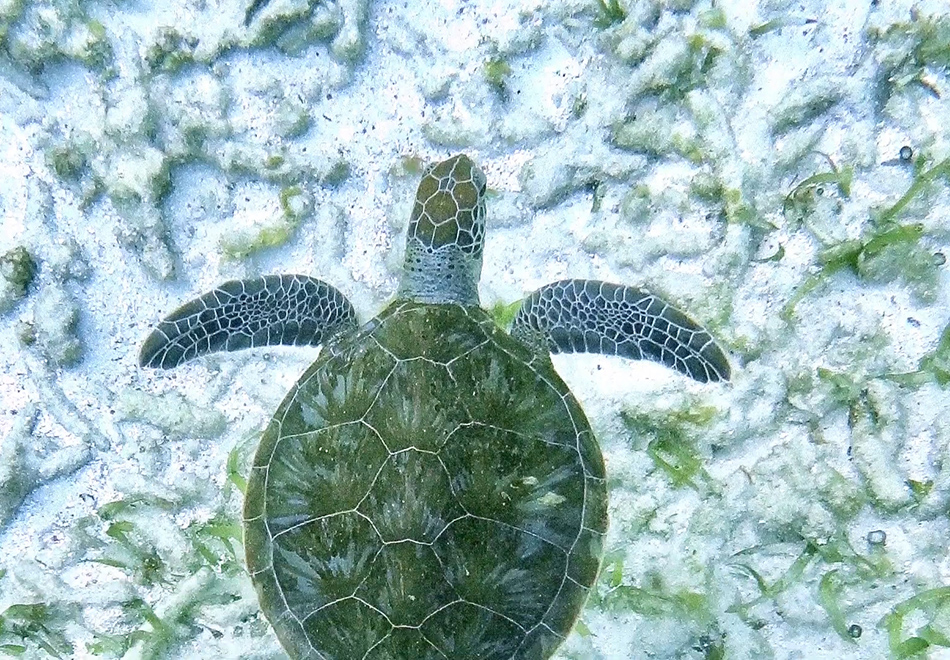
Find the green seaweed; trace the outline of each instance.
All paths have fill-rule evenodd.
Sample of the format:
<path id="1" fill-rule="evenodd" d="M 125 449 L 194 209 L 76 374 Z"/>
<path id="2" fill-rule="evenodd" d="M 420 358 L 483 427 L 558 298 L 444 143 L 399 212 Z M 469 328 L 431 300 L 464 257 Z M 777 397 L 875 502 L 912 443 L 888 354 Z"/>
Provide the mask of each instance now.
<path id="1" fill-rule="evenodd" d="M 586 112 L 588 108 L 589 102 L 586 94 L 582 93 L 574 97 L 571 110 L 571 116 L 576 119 L 582 117 Z"/>
<path id="2" fill-rule="evenodd" d="M 282 222 L 260 229 L 254 236 L 246 236 L 228 237 L 222 240 L 220 248 L 225 259 L 233 261 L 239 261 L 259 252 L 284 245 L 296 233 L 296 226 L 286 222 Z"/>
<path id="3" fill-rule="evenodd" d="M 875 218 L 875 224 L 882 225 L 896 221 L 898 217 L 912 200 L 928 188 L 938 178 L 950 175 L 950 157 L 940 162 L 929 169 L 920 171 L 915 177 L 910 187 L 896 203 L 884 210 Z M 921 158 L 919 162 L 923 163 L 925 159 Z"/>
<path id="4" fill-rule="evenodd" d="M 157 604 L 136 596 L 122 603 L 127 623 L 139 628 L 128 634 L 95 632 L 93 640 L 86 645 L 89 652 L 116 656 L 131 650 L 139 657 L 167 657 L 168 648 L 197 633 L 195 625 L 186 625 L 193 619 L 196 608 L 211 604 L 227 604 L 238 599 L 222 577 L 240 578 L 244 571 L 240 523 L 221 510 L 210 519 L 195 521 L 180 531 L 186 550 L 180 557 L 175 553 L 163 558 L 153 541 L 156 531 L 148 528 L 149 521 L 181 511 L 185 504 L 149 495 L 132 495 L 99 507 L 99 515 L 80 520 L 76 527 L 78 538 L 88 550 L 86 561 L 115 567 L 126 573 L 133 583 L 140 585 L 139 593 L 155 594 L 154 586 L 162 584 Z M 105 521 L 104 535 L 100 532 Z"/>
<path id="5" fill-rule="evenodd" d="M 663 413 L 660 417 L 635 411 L 625 410 L 621 412 L 621 418 L 634 437 L 652 437 L 647 446 L 647 453 L 657 469 L 664 473 L 675 487 L 689 487 L 701 493 L 718 492 L 720 487 L 704 467 L 704 463 L 691 438 L 690 428 L 696 429 L 707 426 L 717 414 L 717 409 L 711 406 L 696 405 Z"/>
<path id="6" fill-rule="evenodd" d="M 621 5 L 619 0 L 596 0 L 594 24 L 597 27 L 603 29 L 613 26 L 624 21 L 627 15 L 627 11 Z"/>
<path id="7" fill-rule="evenodd" d="M 143 640 L 147 637 L 147 633 L 141 630 L 137 630 L 129 634 L 112 634 L 100 632 L 93 633 L 93 641 L 86 644 L 87 651 L 95 655 L 119 657 L 124 656 L 131 646 L 137 642 Z M 130 607 L 126 603 L 126 610 L 129 611 Z"/>
<path id="8" fill-rule="evenodd" d="M 104 504 L 98 510 L 98 515 L 103 519 L 109 521 L 138 510 L 142 507 L 150 507 L 157 508 L 163 511 L 172 511 L 175 503 L 167 499 L 149 495 L 135 495 L 130 496 Z"/>
<path id="9" fill-rule="evenodd" d="M 245 493 L 247 484 L 246 478 L 242 475 L 239 467 L 240 453 L 237 445 L 228 454 L 226 466 L 227 480 L 231 483 L 243 494 Z"/>
<path id="10" fill-rule="evenodd" d="M 848 424 L 851 430 L 851 456 L 867 487 L 871 505 L 883 513 L 888 514 L 916 505 L 912 493 L 907 483 L 892 466 L 895 459 L 894 434 L 896 430 L 893 411 L 888 410 L 889 404 L 872 393 L 881 391 L 879 387 L 866 389 L 859 398 L 851 404 L 848 410 Z"/>
<path id="11" fill-rule="evenodd" d="M 597 597 L 594 606 L 607 611 L 621 611 L 634 612 L 651 618 L 668 617 L 707 620 L 709 616 L 709 607 L 708 598 L 705 594 L 686 590 L 666 591 L 643 588 L 631 585 L 622 584 L 611 588 Z"/>
<path id="12" fill-rule="evenodd" d="M 829 621 L 835 631 L 843 637 L 852 641 L 841 607 L 842 593 L 846 586 L 888 578 L 894 574 L 894 567 L 883 552 L 864 557 L 852 548 L 846 536 L 842 534 L 822 542 L 805 539 L 805 547 L 780 577 L 771 583 L 742 558 L 764 551 L 765 547 L 755 546 L 734 554 L 730 566 L 754 579 L 759 591 L 759 596 L 748 602 L 732 606 L 729 611 L 735 613 L 748 623 L 752 621 L 751 610 L 762 603 L 776 599 L 781 594 L 804 580 L 806 571 L 811 566 L 828 565 L 837 567 L 824 573 L 818 585 L 818 601 L 829 616 Z"/>
<path id="13" fill-rule="evenodd" d="M 149 496 L 133 496 L 102 505 L 98 511 L 99 518 L 107 523 L 105 534 L 116 543 L 98 544 L 103 552 L 97 556 L 88 558 L 87 561 L 110 566 L 125 571 L 136 583 L 146 586 L 153 586 L 159 584 L 169 584 L 172 580 L 168 566 L 149 539 L 147 534 L 143 533 L 137 521 L 141 519 L 144 509 L 157 509 L 164 512 L 174 509 L 172 502 Z"/>
<path id="14" fill-rule="evenodd" d="M 748 29 L 748 35 L 754 39 L 776 30 L 780 30 L 786 27 L 798 27 L 817 24 L 817 20 L 812 18 L 800 18 L 787 16 L 770 20 Z"/>
<path id="15" fill-rule="evenodd" d="M 719 202 L 722 198 L 723 192 L 725 188 L 721 179 L 706 169 L 703 169 L 696 173 L 690 180 L 688 189 L 690 194 L 702 201 L 709 202 Z"/>
<path id="16" fill-rule="evenodd" d="M 816 195 L 822 193 L 826 184 L 834 184 L 842 198 L 848 198 L 850 195 L 854 172 L 853 166 L 846 166 L 839 169 L 829 155 L 821 152 L 813 152 L 825 159 L 830 167 L 830 171 L 813 174 L 800 182 L 787 194 L 783 203 L 783 213 L 787 218 L 790 210 L 795 210 L 800 219 L 806 219 L 811 213 L 815 205 Z M 823 241 L 823 236 L 818 238 Z"/>
<path id="17" fill-rule="evenodd" d="M 498 327 L 507 331 L 510 327 L 521 306 L 523 301 L 519 300 L 511 303 L 496 302 L 488 311 L 490 316 Z"/>
<path id="18" fill-rule="evenodd" d="M 880 581 L 892 578 L 895 573 L 894 566 L 883 551 L 866 556 L 857 553 L 851 546 L 845 534 L 841 534 L 825 542 L 808 541 L 808 545 L 818 556 L 822 565 L 833 565 L 837 567 L 823 573 L 817 588 L 817 600 L 826 613 L 832 629 L 843 639 L 851 643 L 855 642 L 852 627 L 846 620 L 843 605 L 848 600 L 844 593 L 847 588 L 861 586 L 865 588 L 874 588 Z"/>
<path id="19" fill-rule="evenodd" d="M 305 193 L 300 186 L 289 186 L 281 190 L 279 197 L 280 205 L 285 217 L 299 222 L 310 212 L 311 206 L 309 198 Z"/>
<path id="20" fill-rule="evenodd" d="M 167 630 L 167 626 L 155 612 L 151 606 L 143 600 L 136 598 L 126 604 L 128 610 L 139 613 L 144 620 L 151 626 L 155 632 L 159 632 Z"/>
<path id="21" fill-rule="evenodd" d="M 25 3 L 21 0 L 8 0 L 0 4 L 0 47 L 18 64 L 35 74 L 42 72 L 49 65 L 66 61 L 74 61 L 101 75 L 104 80 L 115 78 L 116 70 L 112 66 L 114 54 L 104 26 L 98 21 L 89 17 L 82 3 L 67 2 Z"/>
<path id="22" fill-rule="evenodd" d="M 612 588 L 623 584 L 623 576 L 625 553 L 623 549 L 613 549 L 605 552 L 602 560 L 602 564 L 599 578 L 601 583 L 608 588 Z"/>
<path id="23" fill-rule="evenodd" d="M 487 61 L 483 68 L 483 74 L 491 89 L 505 101 L 508 97 L 507 81 L 513 71 L 510 65 L 504 58 L 498 56 L 494 56 Z"/>
<path id="24" fill-rule="evenodd" d="M 65 181 L 74 181 L 78 180 L 81 174 L 88 164 L 86 156 L 79 150 L 73 147 L 59 145 L 50 148 L 45 153 L 45 160 L 48 167 L 61 179 Z"/>
<path id="25" fill-rule="evenodd" d="M 721 217 L 730 225 L 744 225 L 760 232 L 769 232 L 777 229 L 776 225 L 767 220 L 752 204 L 745 195 L 742 189 L 726 186 L 718 175 L 707 172 L 701 172 L 691 179 L 689 192 L 701 201 L 720 206 Z"/>
<path id="26" fill-rule="evenodd" d="M 63 624 L 71 618 L 57 607 L 45 602 L 21 603 L 10 605 L 0 613 L 0 651 L 13 655 L 23 655 L 34 645 L 53 658 L 65 658 L 72 657 L 74 648 L 62 632 Z"/>
<path id="27" fill-rule="evenodd" d="M 848 271 L 860 277 L 873 280 L 883 280 L 898 276 L 918 281 L 926 274 L 918 272 L 920 250 L 916 249 L 924 233 L 922 224 L 892 225 L 874 228 L 861 239 L 843 241 L 820 252 L 817 258 L 822 270 L 808 277 L 795 291 L 780 313 L 781 319 L 790 320 L 798 303 L 806 296 L 840 271 Z M 881 266 L 885 258 L 889 264 L 904 265 L 905 271 Z M 934 269 L 932 258 L 929 262 Z"/>
<path id="28" fill-rule="evenodd" d="M 733 561 L 729 564 L 739 571 L 753 578 L 760 592 L 759 597 L 749 602 L 733 606 L 728 611 L 738 613 L 743 618 L 751 608 L 760 603 L 774 598 L 802 580 L 805 570 L 818 554 L 818 548 L 810 543 L 806 543 L 805 548 L 780 577 L 770 584 L 764 577 L 749 564 L 743 561 Z M 734 553 L 733 558 L 741 557 L 752 554 L 762 549 L 756 546 Z"/>
<path id="29" fill-rule="evenodd" d="M 924 356 L 920 361 L 918 368 L 918 373 L 923 373 L 931 375 L 941 387 L 945 387 L 950 381 L 950 323 L 943 330 L 937 346 L 932 352 Z"/>
<path id="30" fill-rule="evenodd" d="M 0 276 L 6 281 L 6 289 L 5 294 L 0 300 L 0 312 L 6 311 L 26 295 L 28 290 L 35 278 L 38 269 L 36 261 L 26 247 L 18 246 L 3 254 L 0 258 Z"/>
<path id="31" fill-rule="evenodd" d="M 663 471 L 676 488 L 687 486 L 699 492 L 706 492 L 714 483 L 712 478 L 704 468 L 703 463 L 692 446 L 682 438 L 670 433 L 650 442 L 647 448 L 647 454 L 653 461 L 656 467 Z"/>
<path id="32" fill-rule="evenodd" d="M 141 598 L 135 598 L 124 604 L 126 612 L 135 615 L 144 623 L 148 625 L 151 629 L 140 629 L 123 636 L 125 639 L 119 642 L 127 648 L 137 645 L 154 650 L 166 647 L 174 637 L 174 632 L 171 626 L 155 613 L 154 608 Z M 141 653 L 142 657 L 160 657 L 159 654 Z"/>
<path id="33" fill-rule="evenodd" d="M 709 627 L 715 619 L 709 597 L 706 593 L 685 589 L 667 589 L 657 576 L 647 577 L 646 584 L 641 586 L 623 583 L 623 566 L 625 551 L 618 549 L 607 553 L 598 586 L 591 593 L 588 606 L 609 613 L 634 613 L 650 619 L 672 619 L 697 629 L 697 633 Z M 707 648 L 707 658 L 718 658 L 714 636 L 706 634 L 697 634 L 697 641 Z"/>
<path id="34" fill-rule="evenodd" d="M 877 624 L 886 629 L 891 656 L 898 659 L 909 658 L 933 646 L 950 647 L 950 638 L 932 626 L 935 611 L 941 608 L 950 606 L 950 587 L 945 586 L 931 589 L 921 592 L 897 604 Z M 912 635 L 904 639 L 905 620 L 913 614 L 918 614 L 912 619 L 916 624 L 919 616 L 929 617 L 930 621 L 916 629 Z"/>
<path id="35" fill-rule="evenodd" d="M 679 155 L 694 165 L 699 165 L 711 160 L 709 152 L 703 148 L 703 142 L 695 136 L 689 136 L 679 133 L 674 133 L 671 137 L 671 147 L 674 153 Z"/>
<path id="36" fill-rule="evenodd" d="M 579 635 L 584 638 L 588 638 L 592 636 L 592 633 L 589 628 L 586 624 L 583 619 L 578 619 L 575 623 L 573 630 L 575 632 Z"/>
<path id="37" fill-rule="evenodd" d="M 726 648 L 723 638 L 714 638 L 707 636 L 701 636 L 698 644 L 695 648 L 702 652 L 705 660 L 726 660 Z"/>
<path id="38" fill-rule="evenodd" d="M 841 521 L 851 520 L 860 511 L 867 502 L 867 496 L 865 490 L 833 468 L 827 467 L 825 471 L 825 476 L 818 485 L 818 492 L 822 503 Z"/>
<path id="39" fill-rule="evenodd" d="M 402 156 L 389 170 L 389 175 L 395 177 L 401 177 L 399 178 L 409 177 L 414 180 L 420 177 L 424 171 L 427 164 L 425 159 L 415 154 Z"/>
<path id="40" fill-rule="evenodd" d="M 145 61 L 152 72 L 175 73 L 184 67 L 194 62 L 194 51 L 198 43 L 197 37 L 186 37 L 173 27 L 160 27 L 156 33 L 155 42 L 148 47 L 145 54 Z"/>
<path id="41" fill-rule="evenodd" d="M 665 155 L 672 150 L 672 138 L 668 128 L 671 118 L 670 113 L 663 111 L 641 110 L 631 117 L 613 126 L 610 133 L 610 142 L 617 147 L 635 153 L 656 157 Z"/>
<path id="42" fill-rule="evenodd" d="M 649 87 L 647 91 L 652 92 L 670 101 L 681 101 L 693 90 L 706 87 L 709 82 L 709 74 L 715 64 L 724 51 L 714 42 L 698 32 L 686 36 L 687 49 L 684 55 L 673 63 L 664 80 Z"/>
<path id="43" fill-rule="evenodd" d="M 716 30 L 726 30 L 728 26 L 728 19 L 726 13 L 719 7 L 714 6 L 699 12 L 698 23 L 707 29 Z"/>
<path id="44" fill-rule="evenodd" d="M 114 62 L 114 52 L 105 28 L 102 23 L 92 18 L 86 24 L 87 36 L 81 50 L 78 54 L 78 59 L 88 67 L 102 71 L 108 79 L 114 77 L 118 74 L 113 70 L 105 71 Z"/>
<path id="45" fill-rule="evenodd" d="M 147 542 L 143 540 L 142 535 L 138 533 L 136 525 L 130 521 L 118 521 L 109 525 L 105 532 L 107 536 L 116 540 L 124 552 L 117 553 L 118 556 L 106 556 L 90 559 L 91 562 L 111 566 L 125 571 L 132 576 L 137 583 L 147 586 L 169 583 L 168 569 L 164 561 L 159 555 L 156 549 Z"/>
<path id="46" fill-rule="evenodd" d="M 314 9 L 323 3 L 292 3 L 275 11 L 259 13 L 257 8 L 245 14 L 246 25 L 255 24 L 255 31 L 251 32 L 251 45 L 258 47 L 267 47 L 274 46 L 287 54 L 299 53 L 316 40 L 324 40 L 339 32 L 342 22 L 338 16 L 327 25 L 313 19 Z M 260 7 L 267 2 L 254 1 L 251 8 Z"/>
<path id="47" fill-rule="evenodd" d="M 7 48 L 6 41 L 9 29 L 21 16 L 24 9 L 25 0 L 10 0 L 0 5 L 0 47 Z"/>
<path id="48" fill-rule="evenodd" d="M 79 330 L 80 310 L 75 298 L 59 284 L 55 283 L 41 289 L 36 298 L 31 317 L 25 320 L 18 328 L 21 339 L 25 345 L 36 345 L 44 359 L 58 367 L 70 367 L 83 360 L 84 346 Z"/>
<path id="49" fill-rule="evenodd" d="M 240 523 L 219 514 L 207 522 L 193 524 L 187 528 L 186 533 L 194 549 L 204 561 L 204 565 L 212 567 L 216 571 L 234 575 L 241 573 L 243 569 L 243 558 L 242 531 Z"/>
<path id="50" fill-rule="evenodd" d="M 635 613 L 644 617 L 656 619 L 661 618 L 673 619 L 696 630 L 696 649 L 704 651 L 706 658 L 722 660 L 722 646 L 721 635 L 716 631 L 707 630 L 715 620 L 709 594 L 684 588 L 674 589 L 667 588 L 658 574 L 648 574 L 640 586 L 624 582 L 624 564 L 628 549 L 621 547 L 606 550 L 604 555 L 598 583 L 591 593 L 587 607 L 609 613 Z M 583 637 L 591 634 L 585 624 L 582 629 L 575 628 Z"/>
<path id="51" fill-rule="evenodd" d="M 605 181 L 593 180 L 588 184 L 588 188 L 591 192 L 592 201 L 591 206 L 591 213 L 596 213 L 600 211 L 608 190 L 608 186 Z"/>
<path id="52" fill-rule="evenodd" d="M 884 579 L 892 576 L 895 571 L 894 566 L 885 553 L 873 553 L 869 555 L 863 555 L 854 550 L 845 534 L 841 533 L 821 542 L 810 540 L 824 563 L 831 565 L 841 565 L 857 578 L 861 580 L 870 581 Z"/>
<path id="53" fill-rule="evenodd" d="M 622 149 L 655 157 L 663 157 L 672 153 L 680 156 L 690 162 L 698 165 L 711 160 L 701 140 L 696 137 L 670 128 L 675 122 L 675 112 L 672 106 L 666 106 L 656 109 L 643 107 L 612 127 L 610 137 L 612 143 Z"/>
<path id="54" fill-rule="evenodd" d="M 932 480 L 918 481 L 919 480 L 908 479 L 906 483 L 910 489 L 915 501 L 918 503 L 922 502 L 932 491 L 935 485 Z"/>
<path id="55" fill-rule="evenodd" d="M 722 188 L 722 194 L 723 212 L 728 223 L 735 225 L 746 225 L 754 229 L 762 231 L 771 231 L 778 228 L 765 218 L 745 199 L 741 190 L 736 188 Z"/>
<path id="56" fill-rule="evenodd" d="M 333 187 L 337 186 L 345 181 L 349 178 L 351 171 L 351 167 L 349 162 L 341 158 L 333 163 L 333 165 L 324 172 L 319 181 L 322 186 L 329 187 Z"/>
<path id="57" fill-rule="evenodd" d="M 219 244 L 223 257 L 228 260 L 237 261 L 266 250 L 282 246 L 292 239 L 301 224 L 312 213 L 312 204 L 310 198 L 300 186 L 292 185 L 282 189 L 279 196 L 279 201 L 282 212 L 282 216 L 272 224 L 262 227 L 255 232 L 230 234 L 224 237 Z"/>
<path id="58" fill-rule="evenodd" d="M 839 570 L 834 569 L 825 573 L 820 580 L 818 590 L 818 601 L 827 614 L 832 627 L 839 636 L 854 645 L 855 641 L 849 631 L 849 626 L 845 618 L 841 605 L 842 593 L 845 583 Z"/>
<path id="59" fill-rule="evenodd" d="M 623 583 L 623 573 L 625 552 L 621 548 L 605 553 L 599 587 L 593 591 L 590 598 L 590 605 L 605 611 L 630 611 L 651 617 L 672 617 L 706 621 L 711 618 L 708 597 L 704 594 L 687 590 L 666 590 L 659 584 L 652 584 L 646 587 L 639 587 Z"/>
<path id="60" fill-rule="evenodd" d="M 110 173 L 111 178 L 104 182 L 107 194 L 118 211 L 130 217 L 134 217 L 143 212 L 142 205 L 158 202 L 164 199 L 171 190 L 171 161 L 166 153 L 152 147 L 147 146 L 129 150 L 116 158 L 113 164 L 116 170 Z"/>
<path id="61" fill-rule="evenodd" d="M 877 77 L 879 90 L 878 94 L 882 106 L 890 96 L 913 85 L 924 89 L 939 99 L 940 93 L 927 78 L 927 70 L 931 68 L 939 70 L 950 66 L 950 19 L 944 14 L 926 16 L 917 11 L 911 11 L 911 20 L 893 23 L 884 29 L 872 28 L 868 30 L 868 41 L 878 54 L 880 70 Z"/>
<path id="62" fill-rule="evenodd" d="M 819 367 L 816 371 L 819 381 L 826 383 L 831 386 L 831 397 L 840 405 L 845 406 L 849 406 L 860 398 L 862 392 L 866 387 L 866 381 L 862 379 L 856 378 L 850 373 L 840 372 L 825 368 Z"/>

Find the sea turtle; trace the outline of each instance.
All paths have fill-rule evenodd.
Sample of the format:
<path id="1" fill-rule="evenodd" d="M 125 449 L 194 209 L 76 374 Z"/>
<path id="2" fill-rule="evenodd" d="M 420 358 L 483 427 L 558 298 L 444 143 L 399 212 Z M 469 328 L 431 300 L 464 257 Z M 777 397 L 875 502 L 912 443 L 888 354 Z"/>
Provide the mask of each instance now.
<path id="1" fill-rule="evenodd" d="M 285 397 L 263 435 L 248 480 L 243 514 L 246 561 L 263 611 L 290 657 L 332 660 L 542 660 L 550 657 L 571 629 L 598 574 L 607 522 L 607 498 L 603 458 L 582 409 L 552 366 L 548 352 L 591 352 L 657 360 L 701 382 L 727 380 L 730 372 L 728 359 L 706 331 L 660 298 L 639 289 L 591 280 L 564 280 L 544 286 L 524 299 L 508 333 L 479 307 L 477 289 L 483 253 L 486 177 L 468 156 L 456 155 L 425 170 L 409 222 L 403 275 L 395 300 L 378 316 L 360 327 L 350 301 L 330 284 L 302 275 L 275 275 L 228 283 L 182 306 L 158 324 L 140 350 L 143 366 L 171 368 L 207 352 L 267 345 L 325 345 L 322 352 Z"/>

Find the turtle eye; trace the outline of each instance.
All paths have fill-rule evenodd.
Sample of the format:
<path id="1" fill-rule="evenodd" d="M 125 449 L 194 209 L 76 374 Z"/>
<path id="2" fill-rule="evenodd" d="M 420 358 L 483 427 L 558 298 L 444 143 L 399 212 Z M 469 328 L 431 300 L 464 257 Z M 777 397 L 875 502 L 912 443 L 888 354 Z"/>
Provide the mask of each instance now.
<path id="1" fill-rule="evenodd" d="M 465 155 L 457 155 L 430 168 L 420 183 L 410 221 L 408 239 L 418 239 L 426 248 L 437 249 L 448 246 L 454 246 L 469 254 L 477 254 L 481 251 L 483 235 L 485 177 L 479 168 Z"/>

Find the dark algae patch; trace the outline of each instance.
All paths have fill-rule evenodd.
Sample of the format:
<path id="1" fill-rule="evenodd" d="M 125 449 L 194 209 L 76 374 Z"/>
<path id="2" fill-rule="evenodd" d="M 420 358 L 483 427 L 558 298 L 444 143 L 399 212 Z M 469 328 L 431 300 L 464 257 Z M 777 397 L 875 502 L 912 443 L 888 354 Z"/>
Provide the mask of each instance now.
<path id="1" fill-rule="evenodd" d="M 23 246 L 17 246 L 0 257 L 0 275 L 3 281 L 0 285 L 0 313 L 10 310 L 18 301 L 26 296 L 29 288 L 36 276 L 38 267 L 36 261 L 30 252 Z"/>

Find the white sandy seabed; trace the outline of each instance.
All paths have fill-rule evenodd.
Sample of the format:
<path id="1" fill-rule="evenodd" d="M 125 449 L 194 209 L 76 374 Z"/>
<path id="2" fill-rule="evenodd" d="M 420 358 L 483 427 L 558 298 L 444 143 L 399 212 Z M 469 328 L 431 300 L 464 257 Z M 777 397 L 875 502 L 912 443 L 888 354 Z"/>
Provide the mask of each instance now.
<path id="1" fill-rule="evenodd" d="M 545 282 L 568 276 L 601 278 L 651 288 L 710 328 L 732 355 L 734 379 L 727 385 L 700 385 L 652 364 L 593 356 L 557 357 L 554 363 L 583 403 L 604 451 L 611 490 L 611 524 L 602 579 L 559 658 L 950 658 L 950 426 L 948 306 L 950 15 L 941 1 L 739 2 L 597 0 L 406 3 L 368 0 L 175 3 L 0 0 L 0 462 L 0 654 L 27 657 L 281 658 L 242 566 L 239 520 L 242 476 L 267 417 L 317 350 L 275 349 L 211 356 L 170 373 L 138 368 L 137 348 L 150 326 L 180 303 L 227 279 L 277 272 L 314 273 L 343 289 L 366 320 L 395 292 L 404 228 L 421 165 L 464 150 L 485 167 L 491 192 L 482 303 L 511 303 Z"/>

